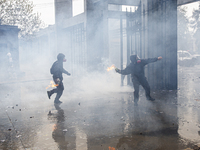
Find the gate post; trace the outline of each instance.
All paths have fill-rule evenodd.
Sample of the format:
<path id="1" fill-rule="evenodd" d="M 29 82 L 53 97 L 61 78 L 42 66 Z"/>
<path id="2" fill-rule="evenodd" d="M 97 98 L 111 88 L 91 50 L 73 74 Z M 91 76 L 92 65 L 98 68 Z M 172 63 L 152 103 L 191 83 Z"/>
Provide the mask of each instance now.
<path id="1" fill-rule="evenodd" d="M 159 89 L 176 90 L 177 88 L 177 0 L 150 0 L 146 1 L 148 16 L 147 24 L 148 26 L 147 32 L 148 36 L 148 40 L 144 44 L 147 42 L 147 57 L 155 57 L 162 56 L 163 58 L 161 61 L 154 63 L 148 65 L 148 78 L 150 85 L 153 89 Z"/>
<path id="2" fill-rule="evenodd" d="M 121 70 L 123 70 L 123 20 L 121 15 L 120 17 L 120 56 Z M 123 83 L 123 75 L 121 75 L 121 86 L 125 85 Z"/>

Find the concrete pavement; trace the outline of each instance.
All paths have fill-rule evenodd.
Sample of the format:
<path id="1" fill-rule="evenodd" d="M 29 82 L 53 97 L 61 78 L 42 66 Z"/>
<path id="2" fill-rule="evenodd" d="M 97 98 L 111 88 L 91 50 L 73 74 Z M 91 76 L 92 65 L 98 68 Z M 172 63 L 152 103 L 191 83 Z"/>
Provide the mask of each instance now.
<path id="1" fill-rule="evenodd" d="M 179 89 L 176 91 L 152 91 L 152 96 L 156 98 L 156 102 L 150 102 L 145 99 L 144 92 L 141 87 L 139 106 L 134 106 L 132 93 L 133 89 L 129 87 L 120 88 L 120 82 L 112 83 L 120 76 L 114 73 L 109 73 L 112 77 L 104 79 L 102 76 L 95 75 L 80 80 L 75 77 L 68 77 L 64 76 L 64 80 L 65 90 L 61 98 L 62 104 L 55 106 L 53 102 L 55 95 L 49 100 L 46 93 L 46 88 L 51 80 L 50 76 L 45 76 L 41 78 L 32 78 L 29 76 L 17 81 L 16 80 L 3 82 L 0 83 L 1 104 L 0 107 L 0 150 L 18 149 L 21 150 L 25 149 L 29 150 L 125 150 L 143 150 L 147 149 L 154 150 L 172 150 L 193 149 L 198 147 L 200 143 L 200 90 L 199 86 L 200 80 L 200 66 L 196 66 L 192 68 L 183 67 L 179 69 Z"/>

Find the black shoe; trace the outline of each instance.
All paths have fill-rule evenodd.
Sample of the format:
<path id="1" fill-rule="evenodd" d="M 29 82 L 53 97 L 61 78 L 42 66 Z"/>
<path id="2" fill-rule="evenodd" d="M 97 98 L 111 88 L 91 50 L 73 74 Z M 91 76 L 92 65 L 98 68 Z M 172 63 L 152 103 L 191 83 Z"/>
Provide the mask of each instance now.
<path id="1" fill-rule="evenodd" d="M 49 91 L 47 91 L 48 98 L 50 99 L 51 95 L 51 92 Z"/>
<path id="2" fill-rule="evenodd" d="M 138 106 L 138 103 L 136 102 L 134 102 L 134 106 Z"/>
<path id="3" fill-rule="evenodd" d="M 140 98 L 134 98 L 134 103 L 138 103 L 139 99 Z"/>
<path id="4" fill-rule="evenodd" d="M 150 97 L 146 99 L 150 101 L 155 101 L 155 99 L 151 97 Z"/>
<path id="5" fill-rule="evenodd" d="M 61 101 L 57 100 L 56 100 L 53 102 L 57 104 L 62 103 Z"/>

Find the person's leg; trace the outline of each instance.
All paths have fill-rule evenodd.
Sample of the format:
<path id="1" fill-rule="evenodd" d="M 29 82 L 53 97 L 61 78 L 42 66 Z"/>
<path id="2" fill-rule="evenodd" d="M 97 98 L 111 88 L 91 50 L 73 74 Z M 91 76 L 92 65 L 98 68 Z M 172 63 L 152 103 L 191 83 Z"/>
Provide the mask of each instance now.
<path id="1" fill-rule="evenodd" d="M 57 93 L 57 88 L 55 89 L 53 89 L 49 91 L 47 91 L 48 97 L 50 100 L 51 95 L 55 93 Z"/>
<path id="2" fill-rule="evenodd" d="M 64 87 L 62 80 L 57 88 L 57 94 L 55 98 L 55 101 L 53 102 L 57 103 L 61 103 L 61 101 L 59 101 L 59 100 L 62 95 L 64 88 Z"/>
<path id="3" fill-rule="evenodd" d="M 132 78 L 132 79 L 134 90 L 134 102 L 137 103 L 139 99 L 139 86 L 140 84 L 137 78 L 135 77 Z"/>
<path id="4" fill-rule="evenodd" d="M 150 87 L 148 82 L 146 78 L 147 77 L 140 77 L 139 82 L 140 80 L 140 83 L 145 90 L 146 96 L 147 99 L 150 100 L 156 100 L 154 99 L 150 96 Z"/>
<path id="5" fill-rule="evenodd" d="M 54 89 L 53 89 L 49 91 L 47 91 L 48 98 L 50 99 L 51 95 L 58 92 L 58 89 L 56 88 Z M 53 77 L 54 83 L 57 84 L 56 78 Z"/>

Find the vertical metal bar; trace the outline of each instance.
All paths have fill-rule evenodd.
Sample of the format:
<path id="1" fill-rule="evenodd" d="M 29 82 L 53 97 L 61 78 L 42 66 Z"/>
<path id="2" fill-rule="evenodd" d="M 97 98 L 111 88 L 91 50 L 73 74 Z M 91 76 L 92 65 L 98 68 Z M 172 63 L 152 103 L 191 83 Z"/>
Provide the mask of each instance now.
<path id="1" fill-rule="evenodd" d="M 126 18 L 127 32 L 127 66 L 130 62 L 130 29 L 129 25 L 130 21 L 130 16 L 128 12 L 126 10 Z M 128 75 L 127 78 L 127 85 L 130 85 L 130 75 Z"/>
<path id="2" fill-rule="evenodd" d="M 129 33 L 130 37 L 130 52 L 132 55 L 133 51 L 133 29 L 134 23 L 133 25 L 134 21 L 133 23 L 133 17 L 134 17 L 132 12 L 132 8 L 130 8 L 130 12 L 129 21 L 130 25 L 129 23 L 129 31 L 130 35 Z M 134 50 L 135 52 L 135 49 Z"/>
<path id="3" fill-rule="evenodd" d="M 138 55 L 138 51 L 137 42 L 137 29 L 138 29 L 137 25 L 137 21 L 138 13 L 137 15 L 138 11 L 137 12 L 135 8 L 135 12 L 133 16 L 134 16 L 134 23 L 135 27 L 134 32 L 135 40 L 134 38 L 135 42 L 135 49 L 136 55 Z M 138 6 L 138 8 L 139 8 L 139 7 Z M 140 55 L 140 57 L 141 57 L 141 56 Z"/>
<path id="4" fill-rule="evenodd" d="M 169 4 L 167 0 L 165 2 L 165 48 L 166 46 L 165 51 L 165 56 L 166 60 L 165 58 L 166 62 L 165 66 L 166 70 L 166 88 L 169 89 L 169 82 L 170 84 L 169 79 L 169 74 L 170 70 L 169 65 L 169 55 L 167 51 L 168 50 L 167 45 L 168 47 L 168 40 L 167 42 L 168 39 L 167 38 L 168 34 L 167 36 L 168 28 L 168 24 L 169 26 L 168 21 L 169 23 L 168 16 L 168 6 L 169 8 L 168 4 Z"/>
<path id="5" fill-rule="evenodd" d="M 170 43 L 173 43 L 171 44 L 170 45 L 170 51 L 171 49 L 170 58 L 170 86 L 171 84 L 170 89 L 174 90 L 177 89 L 177 0 L 171 0 L 170 3 L 171 4 L 170 7 L 171 8 L 170 12 L 170 16 L 174 16 L 172 17 L 170 17 L 170 24 L 171 28 Z"/>
<path id="6" fill-rule="evenodd" d="M 142 30 L 141 34 L 142 32 L 142 43 L 141 41 L 143 53 L 143 58 L 145 58 L 146 54 L 146 35 L 147 37 L 146 30 L 146 26 L 147 22 L 146 24 L 146 18 L 145 20 L 146 16 L 145 13 L 146 15 L 145 10 L 145 4 L 143 4 L 143 19 L 141 21 L 142 26 L 143 24 Z"/>
<path id="7" fill-rule="evenodd" d="M 149 57 L 149 51 L 150 47 L 149 49 L 150 43 L 149 45 L 150 41 L 150 37 L 149 39 L 150 33 L 150 28 L 149 30 L 150 26 L 150 1 L 147 1 L 147 26 L 148 24 L 147 29 L 147 34 L 148 32 L 147 39 L 147 43 L 148 41 L 147 46 L 147 57 Z M 151 67 L 147 66 L 148 78 L 149 80 L 150 76 L 150 68 Z"/>
<path id="8" fill-rule="evenodd" d="M 140 1 L 140 6 L 139 4 L 140 9 L 139 14 L 139 34 L 140 42 L 139 40 L 140 44 L 139 43 L 140 47 L 140 49 L 139 47 L 140 51 L 140 57 L 142 57 L 142 7 L 141 0 Z"/>
<path id="9" fill-rule="evenodd" d="M 132 25 L 133 27 L 133 22 L 131 20 L 130 24 L 130 28 L 129 32 L 131 32 L 130 37 L 130 53 L 133 54 L 133 51 L 136 49 L 133 49 L 133 35 L 132 31 L 133 33 L 132 29 L 133 31 Z"/>
<path id="10" fill-rule="evenodd" d="M 122 14 L 120 17 L 120 52 L 121 62 L 120 60 L 121 66 L 121 71 L 123 68 L 123 23 Z M 121 75 L 121 86 L 123 86 L 124 85 L 123 80 L 123 75 Z"/>
<path id="11" fill-rule="evenodd" d="M 165 38 L 166 34 L 165 36 L 166 26 L 165 28 L 166 24 L 166 12 L 165 14 L 166 8 L 166 1 L 164 1 L 162 0 L 162 5 L 161 3 L 162 7 L 162 28 L 164 28 L 160 31 L 162 31 L 162 42 L 163 40 L 162 45 L 162 50 L 163 48 L 162 52 L 163 60 L 162 59 L 163 63 L 162 61 L 163 75 L 163 89 L 166 89 L 166 66 L 165 68 L 166 64 L 166 51 Z"/>
<path id="12" fill-rule="evenodd" d="M 73 66 L 73 46 L 72 45 L 73 41 L 73 37 L 71 36 L 73 36 L 72 29 L 71 31 L 68 27 L 68 31 L 70 34 L 70 42 L 71 56 L 71 65 L 72 75 L 74 73 Z"/>
<path id="13" fill-rule="evenodd" d="M 160 31 L 161 29 L 161 33 L 160 38 L 162 38 L 163 38 L 163 29 L 162 31 L 163 25 L 163 20 L 164 22 L 163 17 L 163 13 L 164 15 L 163 10 L 164 12 L 163 7 L 163 0 L 161 0 L 160 3 L 161 6 L 160 7 L 161 14 L 159 15 L 161 15 L 160 18 L 162 23 L 161 27 Z M 161 73 L 162 81 L 161 85 L 161 89 L 164 89 L 164 65 L 162 64 L 164 64 L 162 61 L 161 66 L 162 70 Z M 161 47 L 163 50 L 161 51 L 161 55 L 163 58 L 164 51 L 163 46 L 164 47 L 163 43 L 163 39 L 162 40 L 160 49 Z"/>
<path id="14" fill-rule="evenodd" d="M 152 15 L 151 13 L 152 17 L 152 20 L 150 21 L 155 21 L 151 23 L 151 30 L 155 32 L 153 35 L 151 32 L 151 35 L 153 38 L 151 42 L 151 57 L 154 57 L 155 52 L 154 48 L 156 47 L 154 47 L 156 35 L 155 28 L 155 24 L 157 26 L 155 22 L 156 18 L 155 20 L 156 11 L 155 8 L 156 10 L 155 5 L 156 1 L 152 1 Z M 152 66 L 151 73 L 151 80 L 149 81 L 152 81 L 152 88 L 156 89 L 155 88 L 155 80 L 153 74 L 155 71 L 155 63 L 150 65 Z"/>

